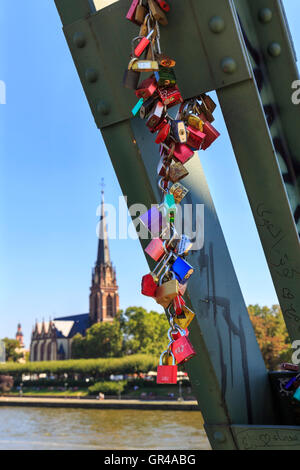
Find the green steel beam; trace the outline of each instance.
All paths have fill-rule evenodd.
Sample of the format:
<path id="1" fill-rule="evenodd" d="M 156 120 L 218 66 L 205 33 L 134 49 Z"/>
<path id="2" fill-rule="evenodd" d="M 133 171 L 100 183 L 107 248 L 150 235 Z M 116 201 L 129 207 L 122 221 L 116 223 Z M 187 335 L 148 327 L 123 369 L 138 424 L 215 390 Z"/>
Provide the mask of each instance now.
<path id="1" fill-rule="evenodd" d="M 234 0 L 238 12 L 245 41 L 256 79 L 261 99 L 267 119 L 274 147 L 284 181 L 289 200 L 298 230 L 300 234 L 300 161 L 299 132 L 300 106 L 292 103 L 292 83 L 300 78 L 296 63 L 296 58 L 292 40 L 281 0 L 267 0 L 262 3 L 260 0 Z"/>
<path id="2" fill-rule="evenodd" d="M 256 82 L 252 79 L 221 89 L 217 91 L 223 114 L 236 157 L 266 258 L 291 341 L 300 339 L 300 292 L 299 288 L 300 274 L 300 260 L 299 239 L 277 158 L 273 141 L 266 119 Z M 247 24 L 247 28 L 251 30 L 251 16 L 246 15 L 241 24 Z M 274 132 L 281 127 L 278 117 L 277 128 Z M 280 135 L 284 140 L 284 135 L 281 131 Z M 268 83 L 266 75 L 264 82 Z M 281 83 L 283 88 L 287 83 Z M 245 46 L 241 41 L 241 48 Z M 222 41 L 222 32 L 219 37 Z M 277 102 L 272 99 L 271 103 Z"/>
<path id="3" fill-rule="evenodd" d="M 234 5 L 233 0 L 216 0 L 201 3 L 191 0 L 175 0 L 168 28 L 161 28 L 162 41 L 169 55 L 176 58 L 181 67 L 176 70 L 178 81 L 186 99 L 207 90 L 217 89 L 220 102 L 261 240 L 270 271 L 291 340 L 300 338 L 300 293 L 297 287 L 300 277 L 300 259 L 299 242 L 290 207 L 276 159 L 274 146 L 265 117 Z M 100 129 L 130 118 L 132 108 L 135 102 L 134 94 L 122 87 L 121 78 L 128 62 L 128 50 L 131 40 L 136 34 L 136 26 L 124 19 L 129 3 L 125 0 L 116 2 L 92 15 L 88 15 L 85 9 L 82 20 L 72 7 L 73 16 L 77 21 L 69 23 L 70 13 L 66 5 L 66 0 L 62 0 L 63 9 L 67 11 L 64 32 L 97 125 Z M 110 41 L 114 30 L 114 42 Z M 246 100 L 244 93 L 250 93 Z M 245 101 L 245 108 L 240 104 Z"/>
<path id="4" fill-rule="evenodd" d="M 190 174 L 183 182 L 190 190 L 186 203 L 204 204 L 204 248 L 198 252 L 192 252 L 188 259 L 196 270 L 189 283 L 188 294 L 192 308 L 196 311 L 196 319 L 191 324 L 190 337 L 198 355 L 185 365 L 204 418 L 212 449 L 238 449 L 240 445 L 232 425 L 273 425 L 276 420 L 268 377 L 209 191 L 197 152 L 188 163 Z M 254 130 L 250 136 L 258 145 L 261 161 L 254 160 L 257 165 L 256 174 L 263 187 L 266 183 L 259 174 L 262 169 L 265 176 L 270 163 L 274 182 L 280 184 L 275 192 L 280 194 L 275 201 L 281 208 L 274 212 L 274 204 L 265 191 L 260 192 L 260 203 L 271 205 L 257 206 L 263 222 L 260 230 L 263 243 L 271 245 L 265 233 L 280 224 L 283 211 L 287 225 L 283 238 L 278 245 L 286 252 L 286 242 L 294 244 L 293 232 L 286 208 L 288 201 L 281 193 L 282 182 L 278 167 L 276 172 L 275 158 L 271 161 L 269 149 L 272 144 L 234 7 L 233 1 L 215 0 L 208 2 L 173 0 L 168 31 L 162 29 L 162 41 L 168 54 L 176 53 L 175 57 L 179 65 L 177 74 L 179 84 L 185 98 L 217 88 L 227 124 L 230 129 L 236 115 L 235 128 L 231 135 L 234 145 L 238 146 L 236 121 L 251 124 L 256 112 L 258 121 L 262 127 L 256 138 Z M 129 4 L 128 0 L 120 0 L 90 16 L 83 7 L 85 0 L 72 0 L 72 20 L 66 0 L 55 0 L 64 26 L 64 32 L 81 81 L 97 125 L 100 129 L 123 193 L 128 196 L 128 206 L 137 202 L 149 205 L 160 201 L 154 169 L 157 163 L 157 147 L 141 119 L 130 119 L 130 111 L 134 101 L 131 93 L 121 87 L 121 78 L 128 61 L 128 45 L 137 30 L 124 18 Z M 226 18 L 224 30 L 221 35 L 213 33 L 215 21 L 211 21 L 217 14 Z M 229 103 L 231 97 L 235 103 L 245 91 L 250 103 L 245 98 L 236 107 Z M 238 110 L 247 104 L 250 114 L 248 121 Z M 241 145 L 242 161 L 252 156 Z M 241 125 L 239 139 L 250 138 Z M 251 175 L 250 194 L 253 187 L 254 163 L 249 170 Z M 268 159 L 262 158 L 266 146 Z M 267 188 L 274 197 L 273 187 Z M 148 242 L 141 240 L 142 246 Z M 178 50 L 175 43 L 181 46 Z"/>
<path id="5" fill-rule="evenodd" d="M 287 426 L 283 428 L 278 426 L 247 426 L 235 425 L 230 427 L 237 443 L 238 449 L 239 450 L 300 450 L 300 427 Z"/>

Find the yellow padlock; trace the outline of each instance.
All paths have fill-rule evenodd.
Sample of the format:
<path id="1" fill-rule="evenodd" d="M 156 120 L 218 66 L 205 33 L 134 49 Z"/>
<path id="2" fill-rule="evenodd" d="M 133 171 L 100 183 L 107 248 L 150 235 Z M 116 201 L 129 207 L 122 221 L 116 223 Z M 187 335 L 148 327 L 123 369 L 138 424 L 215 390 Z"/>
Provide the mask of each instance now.
<path id="1" fill-rule="evenodd" d="M 132 64 L 132 70 L 141 72 L 145 72 L 158 71 L 159 69 L 159 65 L 157 61 L 149 60 L 140 60 L 136 59 Z"/>
<path id="2" fill-rule="evenodd" d="M 182 308 L 182 314 L 180 315 L 175 315 L 174 318 L 174 322 L 181 328 L 185 330 L 190 324 L 195 316 L 195 313 L 187 307 L 185 304 Z"/>

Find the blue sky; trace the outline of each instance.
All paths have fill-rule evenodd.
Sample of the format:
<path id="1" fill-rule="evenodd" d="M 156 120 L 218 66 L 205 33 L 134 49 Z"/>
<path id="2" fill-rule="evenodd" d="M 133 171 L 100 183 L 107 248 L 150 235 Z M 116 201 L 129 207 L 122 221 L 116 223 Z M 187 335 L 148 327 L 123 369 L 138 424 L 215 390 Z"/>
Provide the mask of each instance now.
<path id="1" fill-rule="evenodd" d="M 61 23 L 53 0 L 28 0 L 25 7 L 23 1 L 1 0 L 0 19 L 1 52 L 0 57 L 0 79 L 6 83 L 6 105 L 0 105 L 0 281 L 1 288 L 0 309 L 0 337 L 15 337 L 17 322 L 21 322 L 27 348 L 35 319 L 47 321 L 51 317 L 87 312 L 91 271 L 96 258 L 97 243 L 96 230 L 96 210 L 100 200 L 100 179 L 105 178 L 105 201 L 117 206 L 121 191 L 100 133 L 96 127 L 61 29 Z M 227 243 L 246 303 L 258 303 L 269 306 L 278 302 L 272 283 L 219 107 L 216 113 L 216 126 L 222 135 L 210 149 L 201 153 L 201 159 Z M 148 309 L 161 310 L 153 300 L 140 295 L 140 278 L 149 271 L 143 252 L 137 240 L 110 240 L 111 258 L 116 266 L 120 297 L 120 307 L 124 309 L 131 305 L 141 305 Z M 299 5 L 298 0 L 283 0 L 297 53 L 300 58 Z"/>

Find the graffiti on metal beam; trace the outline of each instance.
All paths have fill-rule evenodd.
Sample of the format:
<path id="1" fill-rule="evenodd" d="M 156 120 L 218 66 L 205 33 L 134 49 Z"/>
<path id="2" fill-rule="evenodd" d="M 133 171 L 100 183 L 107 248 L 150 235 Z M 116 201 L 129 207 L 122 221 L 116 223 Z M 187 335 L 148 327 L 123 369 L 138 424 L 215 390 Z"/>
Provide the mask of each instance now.
<path id="1" fill-rule="evenodd" d="M 299 162 L 290 154 L 282 132 L 280 132 L 280 123 L 279 121 L 280 113 L 275 103 L 271 103 L 269 99 L 270 93 L 268 89 L 268 83 L 261 53 L 251 43 L 246 33 L 240 18 L 239 19 L 243 35 L 251 60 L 254 74 L 263 105 L 266 118 L 271 134 L 274 147 L 289 200 L 299 235 L 300 233 L 300 205 L 299 192 L 300 170 Z"/>

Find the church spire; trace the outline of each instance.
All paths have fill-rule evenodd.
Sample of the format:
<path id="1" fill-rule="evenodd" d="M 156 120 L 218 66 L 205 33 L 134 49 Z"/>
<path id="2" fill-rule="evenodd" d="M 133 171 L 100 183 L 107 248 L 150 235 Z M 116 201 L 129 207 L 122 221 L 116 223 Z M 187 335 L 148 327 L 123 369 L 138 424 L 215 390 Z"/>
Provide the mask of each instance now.
<path id="1" fill-rule="evenodd" d="M 106 218 L 104 208 L 104 185 L 102 177 L 101 187 L 102 185 L 101 196 L 101 215 L 99 224 L 98 239 L 99 237 L 98 248 L 96 266 L 100 266 L 104 264 L 111 265 L 110 257 L 108 239 Z"/>
<path id="2" fill-rule="evenodd" d="M 101 214 L 100 221 L 98 225 L 98 246 L 97 259 L 92 274 L 92 282 L 90 290 L 90 298 L 89 317 L 91 325 L 98 322 L 113 321 L 117 314 L 119 307 L 119 302 L 118 287 L 116 277 L 116 273 L 110 259 L 108 237 L 104 201 L 103 179 L 102 178 L 101 187 Z"/>

